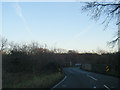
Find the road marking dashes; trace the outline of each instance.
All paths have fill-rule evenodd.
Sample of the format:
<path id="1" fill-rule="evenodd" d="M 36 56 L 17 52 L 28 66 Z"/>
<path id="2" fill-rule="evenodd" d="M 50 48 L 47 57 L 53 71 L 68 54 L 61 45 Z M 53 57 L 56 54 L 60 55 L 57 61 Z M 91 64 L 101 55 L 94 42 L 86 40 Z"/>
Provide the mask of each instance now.
<path id="1" fill-rule="evenodd" d="M 89 75 L 86 75 L 89 77 L 96 81 L 97 81 L 97 79 Z"/>
<path id="2" fill-rule="evenodd" d="M 109 90 L 112 90 L 107 86 L 105 85 L 103 86 Z"/>

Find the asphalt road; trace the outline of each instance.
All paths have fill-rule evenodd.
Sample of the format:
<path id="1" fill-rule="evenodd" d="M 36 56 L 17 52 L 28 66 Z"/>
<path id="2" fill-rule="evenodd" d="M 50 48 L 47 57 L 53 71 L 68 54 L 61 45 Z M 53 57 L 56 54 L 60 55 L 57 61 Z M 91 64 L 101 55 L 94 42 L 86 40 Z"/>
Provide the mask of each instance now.
<path id="1" fill-rule="evenodd" d="M 118 88 L 118 90 L 120 90 L 120 85 L 119 87 L 120 82 L 120 78 L 118 78 L 106 75 L 100 74 L 95 73 L 86 71 L 79 68 L 71 67 L 69 68 L 64 68 L 65 78 L 58 83 L 58 84 L 53 87 L 54 88 L 106 88 L 106 90 L 109 89 L 107 90 L 111 90 L 111 88 Z"/>

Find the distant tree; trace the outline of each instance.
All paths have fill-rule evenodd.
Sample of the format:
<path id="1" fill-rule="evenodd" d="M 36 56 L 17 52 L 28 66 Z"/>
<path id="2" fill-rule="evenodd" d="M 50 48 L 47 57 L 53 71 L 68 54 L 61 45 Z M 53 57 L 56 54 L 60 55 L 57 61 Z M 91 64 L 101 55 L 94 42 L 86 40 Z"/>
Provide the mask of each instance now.
<path id="1" fill-rule="evenodd" d="M 8 42 L 8 40 L 4 37 L 3 36 L 0 40 L 0 52 L 5 52 L 3 51 L 7 48 Z"/>
<path id="2" fill-rule="evenodd" d="M 55 53 L 66 53 L 67 51 L 65 49 L 59 48 L 54 48 L 53 51 Z"/>
<path id="3" fill-rule="evenodd" d="M 115 0 L 114 2 L 104 2 L 106 1 L 102 2 L 97 2 L 97 0 L 94 2 L 86 2 L 84 6 L 82 7 L 82 11 L 89 11 L 90 12 L 89 15 L 91 15 L 92 19 L 97 20 L 99 20 L 101 16 L 103 18 L 104 15 L 104 19 L 102 23 L 105 24 L 105 29 L 108 27 L 110 22 L 116 18 L 120 17 L 120 1 Z M 114 45 L 113 46 L 114 48 L 115 43 L 119 40 L 120 36 L 120 30 L 118 30 L 117 38 L 109 43 L 110 44 Z M 115 21 L 117 22 L 116 25 L 120 25 L 120 20 Z"/>
<path id="4" fill-rule="evenodd" d="M 12 42 L 10 42 L 9 45 L 9 49 L 10 53 L 20 52 L 21 50 L 20 44 Z"/>
<path id="5" fill-rule="evenodd" d="M 29 45 L 30 50 L 28 51 L 32 54 L 35 54 L 36 53 L 36 49 L 40 48 L 39 47 L 39 43 L 34 41 L 35 42 L 31 42 Z"/>
<path id="6" fill-rule="evenodd" d="M 78 52 L 74 50 L 69 50 L 68 53 L 71 54 L 77 54 Z"/>

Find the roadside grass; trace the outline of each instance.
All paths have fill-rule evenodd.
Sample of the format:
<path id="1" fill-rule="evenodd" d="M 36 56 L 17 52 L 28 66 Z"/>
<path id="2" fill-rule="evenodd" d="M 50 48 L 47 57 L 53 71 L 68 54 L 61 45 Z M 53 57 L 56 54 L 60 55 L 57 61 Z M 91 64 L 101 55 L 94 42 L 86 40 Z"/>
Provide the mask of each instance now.
<path id="1" fill-rule="evenodd" d="M 3 88 L 51 88 L 65 76 L 61 73 L 59 72 L 55 72 L 57 73 L 51 73 L 47 74 L 49 73 L 39 74 L 34 75 L 32 74 L 27 74 L 19 73 L 15 74 L 11 73 L 7 73 L 4 77 L 3 75 L 4 79 L 3 77 Z"/>

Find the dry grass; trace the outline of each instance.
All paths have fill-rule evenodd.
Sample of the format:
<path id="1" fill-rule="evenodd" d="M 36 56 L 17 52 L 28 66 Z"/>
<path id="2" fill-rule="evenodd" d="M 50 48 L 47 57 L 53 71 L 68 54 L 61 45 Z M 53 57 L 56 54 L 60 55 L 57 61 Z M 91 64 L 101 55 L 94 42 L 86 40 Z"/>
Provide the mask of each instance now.
<path id="1" fill-rule="evenodd" d="M 57 83 L 55 82 L 57 82 L 63 78 L 63 74 L 59 73 L 44 74 L 40 74 L 36 75 L 30 74 L 16 73 L 17 74 L 10 73 L 6 73 L 3 77 L 3 88 L 50 88 L 54 85 Z"/>

